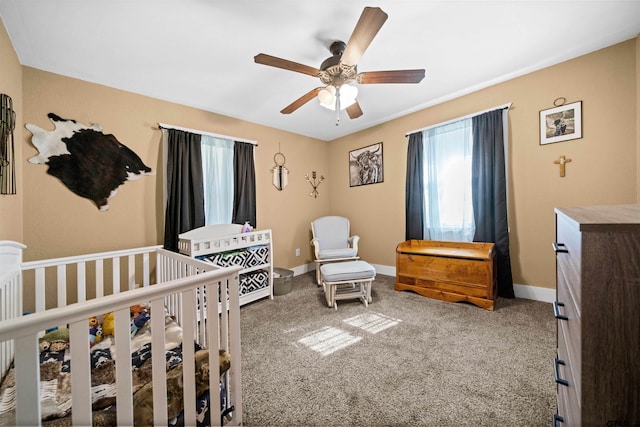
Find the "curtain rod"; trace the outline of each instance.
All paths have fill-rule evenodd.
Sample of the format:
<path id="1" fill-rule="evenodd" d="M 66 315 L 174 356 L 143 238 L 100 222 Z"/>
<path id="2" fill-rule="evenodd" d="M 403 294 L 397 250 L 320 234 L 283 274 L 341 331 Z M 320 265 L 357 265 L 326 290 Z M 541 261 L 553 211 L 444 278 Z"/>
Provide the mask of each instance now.
<path id="1" fill-rule="evenodd" d="M 253 140 L 249 140 L 230 136 L 219 134 L 198 130 L 171 125 L 162 123 L 158 123 L 160 129 L 173 129 L 202 135 L 206 135 L 218 138 L 222 138 L 229 139 L 240 142 L 249 143 L 258 146 L 257 142 Z"/>
<path id="2" fill-rule="evenodd" d="M 409 136 L 411 134 L 418 132 L 424 131 L 432 128 L 441 126 L 458 121 L 479 115 L 487 112 L 496 110 L 501 109 L 507 109 L 507 110 L 511 107 L 512 103 L 510 101 L 509 103 L 486 109 L 482 111 L 473 113 L 463 116 L 459 117 L 443 122 L 432 125 L 419 129 L 414 130 L 405 134 L 405 136 Z"/>

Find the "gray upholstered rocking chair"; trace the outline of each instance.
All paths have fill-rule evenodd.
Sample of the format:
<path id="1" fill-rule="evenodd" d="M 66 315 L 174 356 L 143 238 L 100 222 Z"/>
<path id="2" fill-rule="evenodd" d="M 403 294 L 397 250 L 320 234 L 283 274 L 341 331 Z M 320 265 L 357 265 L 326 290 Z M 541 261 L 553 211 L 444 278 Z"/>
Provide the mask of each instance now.
<path id="1" fill-rule="evenodd" d="M 326 216 L 314 220 L 311 224 L 313 238 L 311 243 L 314 247 L 317 285 L 321 284 L 320 268 L 323 263 L 354 260 L 358 259 L 358 246 L 359 236 L 350 236 L 350 223 L 349 219 L 339 216 Z"/>

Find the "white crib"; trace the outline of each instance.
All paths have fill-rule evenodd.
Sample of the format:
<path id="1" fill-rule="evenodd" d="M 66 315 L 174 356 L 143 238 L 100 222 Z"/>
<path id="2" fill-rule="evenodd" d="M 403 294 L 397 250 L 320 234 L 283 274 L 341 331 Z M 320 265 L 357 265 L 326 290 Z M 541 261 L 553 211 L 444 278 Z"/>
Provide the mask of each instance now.
<path id="1" fill-rule="evenodd" d="M 214 373 L 217 369 L 219 349 L 227 350 L 231 356 L 230 369 L 221 377 L 209 375 L 211 426 L 223 423 L 224 412 L 231 412 L 224 420 L 224 425 L 242 425 L 241 353 L 240 342 L 239 267 L 219 268 L 186 256 L 167 251 L 157 246 L 30 262 L 22 262 L 23 244 L 0 240 L 0 382 L 14 365 L 15 372 L 15 425 L 41 425 L 40 390 L 40 358 L 39 339 L 49 328 L 69 326 L 69 352 L 73 367 L 71 375 L 71 421 L 74 426 L 92 425 L 93 414 L 91 396 L 90 349 L 88 343 L 88 317 L 114 312 L 115 328 L 113 343 L 115 364 L 116 414 L 118 425 L 134 425 L 131 349 L 132 343 L 129 306 L 143 302 L 149 304 L 151 312 L 150 327 L 153 394 L 153 425 L 167 425 L 167 393 L 165 351 L 165 316 L 156 313 L 169 313 L 182 329 L 182 344 L 193 342 L 209 350 L 209 365 Z M 196 425 L 196 406 L 194 345 L 183 345 L 182 350 L 183 387 L 182 392 L 184 425 Z M 227 411 L 216 403 L 219 389 L 224 391 Z M 219 304 L 198 304 L 209 299 Z M 197 320 L 207 318 L 206 324 Z"/>

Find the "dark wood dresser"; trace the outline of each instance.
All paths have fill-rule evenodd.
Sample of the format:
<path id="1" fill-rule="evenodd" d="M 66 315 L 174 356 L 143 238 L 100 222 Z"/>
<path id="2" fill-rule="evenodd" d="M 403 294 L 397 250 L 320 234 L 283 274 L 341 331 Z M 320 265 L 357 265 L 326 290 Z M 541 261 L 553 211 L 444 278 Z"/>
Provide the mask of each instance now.
<path id="1" fill-rule="evenodd" d="M 558 413 L 554 417 L 554 426 L 640 426 L 640 204 L 631 205 L 582 207 L 555 209 L 556 229 L 556 240 L 553 245 L 557 261 L 557 294 L 553 312 L 557 319 L 557 356 L 555 360 L 555 380 L 557 384 Z"/>

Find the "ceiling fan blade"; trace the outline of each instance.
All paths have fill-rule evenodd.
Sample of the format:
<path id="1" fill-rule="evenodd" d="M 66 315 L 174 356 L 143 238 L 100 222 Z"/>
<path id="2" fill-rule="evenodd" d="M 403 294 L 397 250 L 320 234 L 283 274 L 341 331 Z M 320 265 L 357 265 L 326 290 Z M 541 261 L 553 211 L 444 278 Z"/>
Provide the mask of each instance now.
<path id="1" fill-rule="evenodd" d="M 356 81 L 361 84 L 372 84 L 395 83 L 419 83 L 425 76 L 425 69 L 416 69 L 414 70 L 400 70 L 384 71 L 362 72 L 357 75 Z"/>
<path id="2" fill-rule="evenodd" d="M 365 7 L 361 16 L 351 36 L 341 57 L 341 63 L 348 66 L 355 66 L 388 17 L 388 16 L 382 9 L 375 7 Z"/>
<path id="3" fill-rule="evenodd" d="M 289 114 L 295 111 L 302 106 L 317 96 L 318 92 L 323 88 L 320 87 L 313 89 L 302 96 L 286 107 L 280 111 L 283 114 Z"/>
<path id="4" fill-rule="evenodd" d="M 262 53 L 260 53 L 254 57 L 254 61 L 259 64 L 271 66 L 283 69 L 297 72 L 315 77 L 319 75 L 320 71 L 316 68 L 305 65 L 276 57 Z"/>
<path id="5" fill-rule="evenodd" d="M 360 107 L 358 102 L 356 101 L 355 103 L 346 108 L 346 110 L 350 119 L 354 119 L 360 117 L 363 113 Z"/>

